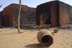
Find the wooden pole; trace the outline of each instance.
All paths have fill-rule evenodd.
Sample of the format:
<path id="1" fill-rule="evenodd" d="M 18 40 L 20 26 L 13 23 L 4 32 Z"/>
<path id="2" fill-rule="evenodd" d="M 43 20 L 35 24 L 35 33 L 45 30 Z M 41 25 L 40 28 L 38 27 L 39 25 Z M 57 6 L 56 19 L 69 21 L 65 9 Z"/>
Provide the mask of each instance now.
<path id="1" fill-rule="evenodd" d="M 21 6 L 21 0 L 19 0 L 19 4 L 20 6 L 18 16 L 18 32 L 21 33 L 20 30 L 20 18 Z"/>

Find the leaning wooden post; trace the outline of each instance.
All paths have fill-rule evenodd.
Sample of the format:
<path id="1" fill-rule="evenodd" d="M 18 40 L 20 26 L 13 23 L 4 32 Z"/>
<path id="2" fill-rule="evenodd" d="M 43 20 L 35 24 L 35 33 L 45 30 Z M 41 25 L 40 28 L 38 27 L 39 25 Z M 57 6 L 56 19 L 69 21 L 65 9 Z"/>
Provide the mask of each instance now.
<path id="1" fill-rule="evenodd" d="M 21 33 L 20 30 L 20 18 L 21 6 L 21 0 L 19 0 L 19 4 L 20 6 L 18 16 L 18 32 Z"/>

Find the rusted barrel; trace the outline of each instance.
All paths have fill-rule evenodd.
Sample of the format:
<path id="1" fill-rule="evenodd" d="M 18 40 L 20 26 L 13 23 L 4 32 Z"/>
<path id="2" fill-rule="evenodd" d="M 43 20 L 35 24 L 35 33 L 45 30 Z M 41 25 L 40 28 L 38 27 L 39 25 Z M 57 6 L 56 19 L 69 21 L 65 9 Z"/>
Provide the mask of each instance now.
<path id="1" fill-rule="evenodd" d="M 53 38 L 51 32 L 47 30 L 44 30 L 40 31 L 37 35 L 37 39 L 42 46 L 50 46 L 53 42 Z"/>

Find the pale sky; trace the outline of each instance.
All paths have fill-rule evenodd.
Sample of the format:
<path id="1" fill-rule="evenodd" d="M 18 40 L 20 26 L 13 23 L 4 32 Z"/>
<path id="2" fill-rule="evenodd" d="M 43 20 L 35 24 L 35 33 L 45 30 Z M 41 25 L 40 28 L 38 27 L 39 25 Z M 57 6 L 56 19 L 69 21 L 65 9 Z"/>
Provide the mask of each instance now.
<path id="1" fill-rule="evenodd" d="M 52 1 L 54 0 L 22 0 L 22 5 L 27 5 L 27 6 L 36 8 L 37 6 L 37 5 L 47 2 Z M 4 8 L 12 3 L 14 3 L 19 4 L 19 0 L 0 0 L 0 6 L 2 3 L 2 8 L 1 6 L 0 10 L 1 12 Z M 59 0 L 66 3 L 72 6 L 72 0 Z"/>

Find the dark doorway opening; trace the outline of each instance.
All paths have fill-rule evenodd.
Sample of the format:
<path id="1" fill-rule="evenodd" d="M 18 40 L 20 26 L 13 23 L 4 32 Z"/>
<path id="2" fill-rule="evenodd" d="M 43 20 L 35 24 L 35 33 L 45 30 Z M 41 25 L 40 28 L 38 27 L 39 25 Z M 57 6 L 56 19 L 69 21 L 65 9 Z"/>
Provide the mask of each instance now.
<path id="1" fill-rule="evenodd" d="M 51 16 L 50 12 L 45 12 L 43 13 L 42 14 L 42 20 L 43 24 L 47 24 L 45 25 L 51 24 Z"/>
<path id="2" fill-rule="evenodd" d="M 9 15 L 1 15 L 2 20 L 1 18 L 2 22 L 2 27 L 10 27 L 10 24 Z"/>
<path id="3" fill-rule="evenodd" d="M 5 23 L 4 22 L 4 15 L 1 15 L 2 24 L 2 28 L 3 27 Z"/>

